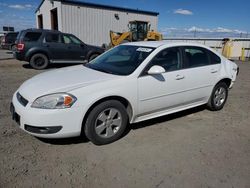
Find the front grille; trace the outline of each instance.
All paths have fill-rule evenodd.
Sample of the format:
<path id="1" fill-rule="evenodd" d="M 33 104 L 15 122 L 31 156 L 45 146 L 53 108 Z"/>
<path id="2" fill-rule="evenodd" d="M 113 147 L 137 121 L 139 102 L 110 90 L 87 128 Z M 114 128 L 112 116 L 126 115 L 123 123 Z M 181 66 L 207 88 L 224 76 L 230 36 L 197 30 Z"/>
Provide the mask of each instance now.
<path id="1" fill-rule="evenodd" d="M 25 107 L 28 103 L 28 99 L 27 101 L 19 92 L 15 95 L 17 96 L 17 100 Z"/>

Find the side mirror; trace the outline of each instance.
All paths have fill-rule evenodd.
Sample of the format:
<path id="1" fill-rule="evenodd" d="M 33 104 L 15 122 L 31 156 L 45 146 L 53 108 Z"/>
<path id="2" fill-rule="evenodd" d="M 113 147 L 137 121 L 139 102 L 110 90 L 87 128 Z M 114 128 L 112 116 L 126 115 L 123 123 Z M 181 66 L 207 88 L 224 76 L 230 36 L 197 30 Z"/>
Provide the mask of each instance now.
<path id="1" fill-rule="evenodd" d="M 151 75 L 155 75 L 165 73 L 165 69 L 163 67 L 156 65 L 152 66 L 148 71 L 148 74 Z"/>

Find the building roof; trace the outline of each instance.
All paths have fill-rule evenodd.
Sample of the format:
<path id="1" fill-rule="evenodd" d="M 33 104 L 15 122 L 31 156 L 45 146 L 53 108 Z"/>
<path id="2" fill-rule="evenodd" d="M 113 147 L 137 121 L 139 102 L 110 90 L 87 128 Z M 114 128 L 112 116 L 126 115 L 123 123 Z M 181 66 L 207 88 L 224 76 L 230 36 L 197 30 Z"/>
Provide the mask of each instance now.
<path id="1" fill-rule="evenodd" d="M 108 5 L 99 4 L 87 2 L 84 2 L 80 0 L 50 0 L 53 1 L 59 1 L 64 4 L 66 4 L 82 6 L 96 8 L 106 9 L 110 10 L 114 10 L 128 12 L 142 14 L 150 15 L 155 16 L 159 15 L 159 13 L 157 12 L 141 10 L 138 9 L 124 8 Z M 37 12 L 45 0 L 42 0 L 37 9 L 36 8 L 36 12 Z"/>

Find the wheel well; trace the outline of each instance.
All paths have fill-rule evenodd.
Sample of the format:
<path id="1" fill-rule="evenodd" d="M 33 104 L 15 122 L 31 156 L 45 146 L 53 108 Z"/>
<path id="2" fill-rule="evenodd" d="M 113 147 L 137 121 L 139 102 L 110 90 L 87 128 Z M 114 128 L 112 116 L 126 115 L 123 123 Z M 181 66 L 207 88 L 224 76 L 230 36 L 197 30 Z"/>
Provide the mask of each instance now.
<path id="1" fill-rule="evenodd" d="M 89 61 L 90 57 L 93 55 L 98 55 L 99 57 L 100 53 L 96 52 L 91 52 L 88 56 L 87 60 Z"/>
<path id="2" fill-rule="evenodd" d="M 85 115 L 83 119 L 82 125 L 85 125 L 87 118 L 89 114 L 93 109 L 95 107 L 101 103 L 107 101 L 111 100 L 115 100 L 120 102 L 125 106 L 128 116 L 129 120 L 131 120 L 133 112 L 132 109 L 132 107 L 128 100 L 122 97 L 118 96 L 109 96 L 111 97 L 106 97 L 99 100 L 92 105 L 88 110 Z"/>
<path id="3" fill-rule="evenodd" d="M 216 84 L 223 82 L 226 83 L 226 84 L 228 87 L 229 88 L 231 84 L 231 79 L 227 78 L 225 78 L 221 80 Z"/>
<path id="4" fill-rule="evenodd" d="M 37 51 L 35 52 L 34 52 L 30 54 L 29 54 L 28 58 L 28 62 L 30 62 L 30 58 L 31 59 L 33 55 L 38 54 L 38 53 L 41 54 L 45 55 L 48 59 L 49 62 L 49 58 L 46 52 L 42 51 Z"/>

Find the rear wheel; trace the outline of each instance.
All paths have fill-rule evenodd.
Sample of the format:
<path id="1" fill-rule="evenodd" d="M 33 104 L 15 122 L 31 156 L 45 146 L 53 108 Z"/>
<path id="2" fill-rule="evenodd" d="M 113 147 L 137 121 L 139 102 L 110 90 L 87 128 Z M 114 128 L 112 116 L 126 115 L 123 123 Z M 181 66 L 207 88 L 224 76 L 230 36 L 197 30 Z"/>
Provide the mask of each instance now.
<path id="1" fill-rule="evenodd" d="M 37 54 L 35 54 L 31 57 L 30 62 L 31 67 L 35 69 L 39 70 L 47 68 L 48 64 L 49 66 L 49 61 L 46 55 L 39 53 Z"/>
<path id="2" fill-rule="evenodd" d="M 89 140 L 93 142 L 94 144 L 99 145 L 107 144 L 115 141 L 119 139 L 123 133 L 126 127 L 128 120 L 128 118 L 126 110 L 123 104 L 122 105 L 119 101 L 113 100 L 109 100 L 111 101 L 106 101 L 102 103 L 101 103 L 95 107 L 93 109 L 89 114 L 84 128 L 85 134 Z"/>
<path id="3" fill-rule="evenodd" d="M 12 45 L 10 50 L 13 52 L 16 50 L 16 46 L 14 45 Z"/>
<path id="4" fill-rule="evenodd" d="M 226 102 L 228 95 L 228 87 L 226 83 L 222 82 L 219 83 L 215 86 L 211 95 L 208 103 L 207 104 L 208 108 L 213 111 L 221 110 L 224 106 Z"/>

